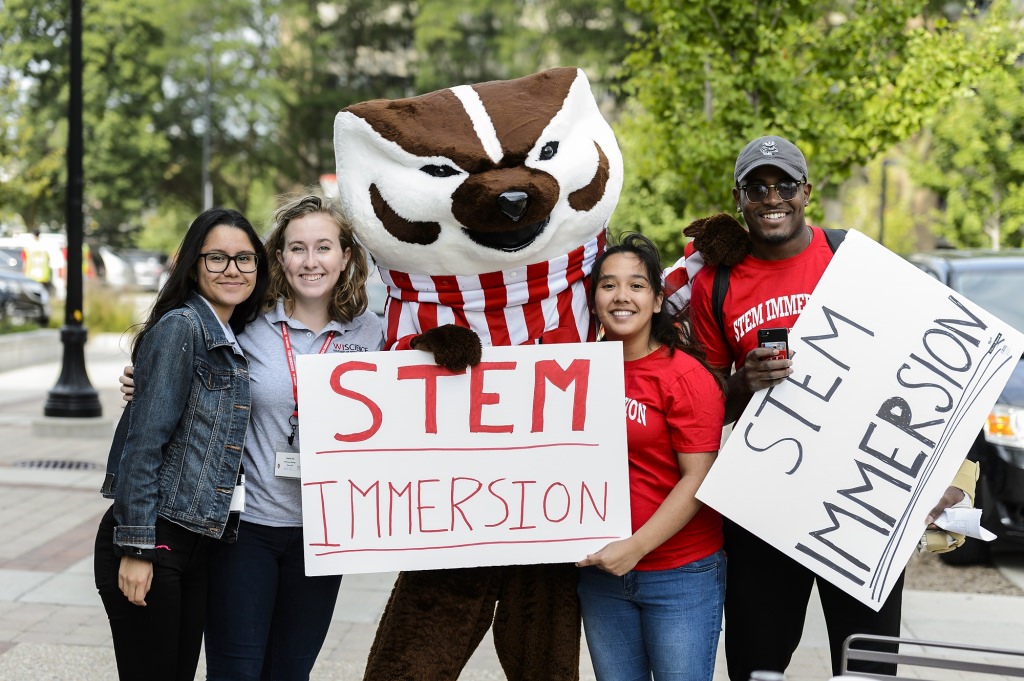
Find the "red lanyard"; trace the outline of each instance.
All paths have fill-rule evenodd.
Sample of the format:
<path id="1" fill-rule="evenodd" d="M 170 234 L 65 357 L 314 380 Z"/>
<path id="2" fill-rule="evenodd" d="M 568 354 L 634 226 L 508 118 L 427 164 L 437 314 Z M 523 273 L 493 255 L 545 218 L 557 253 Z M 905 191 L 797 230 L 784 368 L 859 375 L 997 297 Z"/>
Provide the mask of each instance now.
<path id="1" fill-rule="evenodd" d="M 282 337 L 286 356 L 290 373 L 293 390 L 293 395 L 295 403 L 295 409 L 293 412 L 293 416 L 297 417 L 297 378 L 294 353 L 293 353 L 287 325 L 285 322 L 281 322 Z M 328 334 L 318 354 L 324 354 L 328 349 L 332 340 L 335 336 L 336 332 L 332 330 Z"/>

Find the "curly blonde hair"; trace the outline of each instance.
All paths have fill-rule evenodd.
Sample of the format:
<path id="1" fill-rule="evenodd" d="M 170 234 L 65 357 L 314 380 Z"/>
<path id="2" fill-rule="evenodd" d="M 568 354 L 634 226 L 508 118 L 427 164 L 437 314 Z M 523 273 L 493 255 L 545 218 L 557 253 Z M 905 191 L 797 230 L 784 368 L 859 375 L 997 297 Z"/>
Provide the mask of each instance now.
<path id="1" fill-rule="evenodd" d="M 287 281 L 283 268 L 277 256 L 278 252 L 283 251 L 285 243 L 285 231 L 292 220 L 312 214 L 319 213 L 326 215 L 338 226 L 340 247 L 351 249 L 351 256 L 344 271 L 337 281 L 329 308 L 330 319 L 347 322 L 362 314 L 367 308 L 368 300 L 365 285 L 369 271 L 363 247 L 356 241 L 352 228 L 340 211 L 336 201 L 314 190 L 304 194 L 283 197 L 282 202 L 273 217 L 272 230 L 265 243 L 269 263 L 270 279 L 264 306 L 268 310 L 274 309 L 279 298 L 284 300 L 286 309 L 294 309 L 294 293 Z"/>

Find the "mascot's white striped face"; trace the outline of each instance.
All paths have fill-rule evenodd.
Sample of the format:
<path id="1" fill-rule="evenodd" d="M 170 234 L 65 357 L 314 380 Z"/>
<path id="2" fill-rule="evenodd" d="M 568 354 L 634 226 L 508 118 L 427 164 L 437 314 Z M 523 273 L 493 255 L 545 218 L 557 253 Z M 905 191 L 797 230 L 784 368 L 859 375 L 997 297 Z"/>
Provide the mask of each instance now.
<path id="1" fill-rule="evenodd" d="M 358 237 L 382 266 L 409 273 L 469 275 L 510 269 L 556 258 L 587 242 L 606 227 L 620 194 L 623 176 L 622 159 L 613 132 L 601 114 L 583 72 L 575 68 L 559 68 L 514 80 L 460 86 L 406 99 L 369 101 L 345 108 L 336 117 L 334 139 L 341 201 Z"/>

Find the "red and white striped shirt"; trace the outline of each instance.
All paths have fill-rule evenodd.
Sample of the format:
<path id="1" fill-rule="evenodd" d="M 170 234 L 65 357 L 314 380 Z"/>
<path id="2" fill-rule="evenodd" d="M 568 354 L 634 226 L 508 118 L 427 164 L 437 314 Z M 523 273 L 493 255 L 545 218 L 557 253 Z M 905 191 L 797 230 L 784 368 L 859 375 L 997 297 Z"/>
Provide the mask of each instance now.
<path id="1" fill-rule="evenodd" d="M 386 309 L 386 349 L 408 349 L 411 339 L 425 331 L 448 323 L 471 329 L 479 335 L 484 346 L 506 346 L 542 342 L 580 342 L 594 340 L 595 330 L 587 300 L 590 273 L 596 257 L 606 247 L 604 232 L 565 255 L 547 261 L 509 270 L 473 275 L 439 275 L 411 274 L 380 268 L 382 279 L 388 287 L 390 297 Z"/>

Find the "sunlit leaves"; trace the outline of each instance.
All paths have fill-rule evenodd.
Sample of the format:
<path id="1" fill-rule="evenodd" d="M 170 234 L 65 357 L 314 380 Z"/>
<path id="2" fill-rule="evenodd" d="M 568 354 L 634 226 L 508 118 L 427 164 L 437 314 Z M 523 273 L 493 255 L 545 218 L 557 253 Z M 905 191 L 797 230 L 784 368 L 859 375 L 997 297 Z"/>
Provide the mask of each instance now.
<path id="1" fill-rule="evenodd" d="M 681 229 L 690 218 L 731 208 L 732 169 L 736 153 L 748 139 L 774 132 L 797 142 L 808 156 L 811 178 L 819 194 L 829 195 L 851 170 L 920 130 L 929 115 L 998 61 L 997 51 L 984 41 L 972 41 L 943 18 L 932 19 L 923 13 L 925 2 L 912 0 L 871 1 L 751 0 L 744 2 L 677 3 L 672 0 L 634 0 L 629 7 L 646 15 L 652 28 L 626 63 L 630 74 L 627 87 L 648 112 L 651 124 L 641 133 L 647 138 L 626 146 L 657 161 L 661 170 L 681 178 L 679 185 L 658 196 L 674 208 L 677 218 L 652 234 L 669 253 L 682 247 Z M 651 221 L 634 215 L 628 208 L 616 215 L 621 228 Z M 655 192 L 647 177 L 627 177 L 628 182 Z"/>

